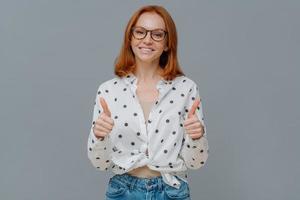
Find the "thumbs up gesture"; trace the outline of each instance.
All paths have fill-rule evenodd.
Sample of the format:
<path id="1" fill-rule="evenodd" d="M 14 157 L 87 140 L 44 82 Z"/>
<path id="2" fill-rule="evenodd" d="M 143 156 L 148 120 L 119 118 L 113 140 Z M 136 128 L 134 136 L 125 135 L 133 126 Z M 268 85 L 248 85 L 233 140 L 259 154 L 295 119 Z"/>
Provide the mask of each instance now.
<path id="1" fill-rule="evenodd" d="M 110 133 L 114 125 L 114 122 L 112 118 L 111 117 L 111 113 L 106 102 L 104 98 L 100 97 L 100 105 L 102 106 L 103 110 L 103 111 L 95 122 L 95 126 L 93 127 L 93 131 L 95 135 L 97 138 L 101 138 L 103 139 L 106 135 Z"/>
<path id="2" fill-rule="evenodd" d="M 187 117 L 184 122 L 183 124 L 186 131 L 190 136 L 193 139 L 198 139 L 202 137 L 204 133 L 204 127 L 202 123 L 200 121 L 195 113 L 196 110 L 200 103 L 200 99 L 196 99 L 193 104 L 191 108 L 188 113 Z"/>

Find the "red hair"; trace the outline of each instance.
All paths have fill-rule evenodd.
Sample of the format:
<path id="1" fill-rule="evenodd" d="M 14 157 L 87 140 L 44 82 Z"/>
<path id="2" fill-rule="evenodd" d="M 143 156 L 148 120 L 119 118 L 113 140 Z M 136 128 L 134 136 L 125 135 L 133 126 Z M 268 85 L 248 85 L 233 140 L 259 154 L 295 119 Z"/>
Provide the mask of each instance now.
<path id="1" fill-rule="evenodd" d="M 122 77 L 134 72 L 136 68 L 134 54 L 131 48 L 130 42 L 131 36 L 131 29 L 136 23 L 141 14 L 148 12 L 154 12 L 161 16 L 163 19 L 168 33 L 166 38 L 167 42 L 168 50 L 163 52 L 160 57 L 159 62 L 159 66 L 163 69 L 162 77 L 167 80 L 171 80 L 177 76 L 185 75 L 180 68 L 177 57 L 177 33 L 175 24 L 172 18 L 166 9 L 160 6 L 156 5 L 148 5 L 143 7 L 142 7 L 135 12 L 132 16 L 128 22 L 125 30 L 123 43 L 118 57 L 116 59 L 114 64 L 115 66 L 114 72 L 116 76 Z"/>

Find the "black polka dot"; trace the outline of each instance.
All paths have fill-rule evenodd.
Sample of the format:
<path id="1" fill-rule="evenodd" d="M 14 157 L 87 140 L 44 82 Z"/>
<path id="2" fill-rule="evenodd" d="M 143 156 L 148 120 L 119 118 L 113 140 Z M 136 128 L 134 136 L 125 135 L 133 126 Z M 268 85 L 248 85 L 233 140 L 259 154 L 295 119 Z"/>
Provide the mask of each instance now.
<path id="1" fill-rule="evenodd" d="M 128 125 L 127 121 L 125 124 L 124 122 L 124 126 L 128 126 Z"/>
<path id="2" fill-rule="evenodd" d="M 203 153 L 203 149 L 202 150 L 201 148 L 200 153 Z"/>
<path id="3" fill-rule="evenodd" d="M 137 132 L 137 135 L 140 136 L 140 132 Z"/>
<path id="4" fill-rule="evenodd" d="M 134 146 L 136 144 L 134 142 L 130 142 L 132 143 L 130 144 Z"/>
<path id="5" fill-rule="evenodd" d="M 115 116 L 114 119 L 117 119 L 118 117 L 119 116 Z"/>
<path id="6" fill-rule="evenodd" d="M 96 157 L 96 159 L 100 159 L 100 157 Z"/>
<path id="7" fill-rule="evenodd" d="M 162 138 L 161 143 L 163 143 L 164 139 L 163 140 Z"/>
<path id="8" fill-rule="evenodd" d="M 170 100 L 171 105 L 173 102 L 173 100 Z"/>
<path id="9" fill-rule="evenodd" d="M 157 129 L 156 128 L 155 133 L 158 133 L 160 131 Z"/>
<path id="10" fill-rule="evenodd" d="M 106 90 L 104 91 L 107 93 L 110 91 Z"/>
<path id="11" fill-rule="evenodd" d="M 204 164 L 203 160 L 202 162 L 199 163 Z"/>
<path id="12" fill-rule="evenodd" d="M 114 101 L 117 101 L 117 98 L 115 98 Z"/>
<path id="13" fill-rule="evenodd" d="M 89 148 L 89 151 L 92 151 L 92 148 Z"/>
<path id="14" fill-rule="evenodd" d="M 181 96 L 184 97 L 185 96 L 182 92 Z"/>
<path id="15" fill-rule="evenodd" d="M 175 135 L 176 133 L 176 131 L 173 131 L 172 134 Z"/>
<path id="16" fill-rule="evenodd" d="M 122 138 L 122 135 L 120 134 L 117 136 L 120 138 Z"/>
<path id="17" fill-rule="evenodd" d="M 161 110 L 158 112 L 161 113 L 163 111 Z"/>
<path id="18" fill-rule="evenodd" d="M 174 146 L 176 146 L 176 143 L 174 143 Z"/>
<path id="19" fill-rule="evenodd" d="M 168 119 L 165 121 L 168 123 L 171 121 Z"/>
<path id="20" fill-rule="evenodd" d="M 190 146 L 191 145 L 187 144 L 187 148 L 190 148 Z"/>
<path id="21" fill-rule="evenodd" d="M 169 152 L 165 149 L 164 152 L 165 153 Z"/>
<path id="22" fill-rule="evenodd" d="M 137 113 L 132 114 L 135 116 L 137 116 Z"/>
<path id="23" fill-rule="evenodd" d="M 128 106 L 124 104 L 123 107 L 126 108 Z"/>

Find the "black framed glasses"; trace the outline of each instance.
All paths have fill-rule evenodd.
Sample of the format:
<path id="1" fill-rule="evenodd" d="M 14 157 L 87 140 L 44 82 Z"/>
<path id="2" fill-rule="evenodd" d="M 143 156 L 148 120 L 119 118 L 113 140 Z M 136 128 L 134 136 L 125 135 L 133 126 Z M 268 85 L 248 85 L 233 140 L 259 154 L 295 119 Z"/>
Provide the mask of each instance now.
<path id="1" fill-rule="evenodd" d="M 132 34 L 136 39 L 140 40 L 145 38 L 148 32 L 150 32 L 151 38 L 155 41 L 159 41 L 157 42 L 164 40 L 165 36 L 166 38 L 167 33 L 168 32 L 163 29 L 160 29 L 148 30 L 142 27 L 138 27 L 140 26 L 136 27 L 132 27 L 131 30 Z"/>

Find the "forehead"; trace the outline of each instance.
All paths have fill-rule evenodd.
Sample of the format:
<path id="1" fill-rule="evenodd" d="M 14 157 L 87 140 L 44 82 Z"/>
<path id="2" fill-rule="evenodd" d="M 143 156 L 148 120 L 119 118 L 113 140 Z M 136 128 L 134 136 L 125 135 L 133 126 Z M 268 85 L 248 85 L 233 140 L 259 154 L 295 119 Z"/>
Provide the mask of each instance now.
<path id="1" fill-rule="evenodd" d="M 162 17 L 156 13 L 152 12 L 146 12 L 142 14 L 141 14 L 138 19 L 135 25 L 136 26 L 141 26 L 147 29 L 159 29 L 157 28 L 165 29 L 165 25 L 164 21 Z"/>

